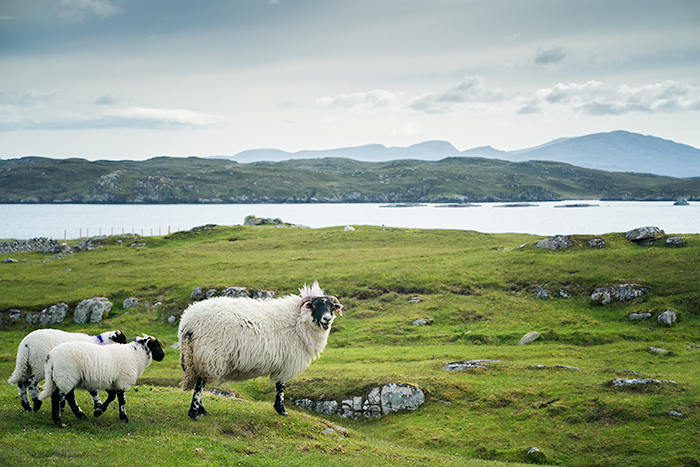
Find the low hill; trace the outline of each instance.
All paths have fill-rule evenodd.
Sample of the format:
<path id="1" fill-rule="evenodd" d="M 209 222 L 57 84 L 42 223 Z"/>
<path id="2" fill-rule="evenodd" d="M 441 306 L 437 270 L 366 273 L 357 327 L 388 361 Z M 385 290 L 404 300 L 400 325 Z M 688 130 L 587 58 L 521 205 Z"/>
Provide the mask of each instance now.
<path id="1" fill-rule="evenodd" d="M 673 200 L 681 196 L 700 200 L 700 184 L 697 179 L 684 179 L 642 174 L 605 172 L 556 162 L 512 162 L 495 159 L 457 156 L 435 161 L 415 160 L 398 160 L 386 162 L 364 162 L 346 158 L 318 158 L 244 164 L 222 159 L 160 157 L 144 161 L 90 161 L 79 159 L 59 160 L 35 157 L 0 161 L 0 203 L 286 203 L 331 202 L 463 202 L 540 201 L 570 199 L 648 200 Z M 414 147 L 417 156 L 434 150 L 439 144 Z"/>

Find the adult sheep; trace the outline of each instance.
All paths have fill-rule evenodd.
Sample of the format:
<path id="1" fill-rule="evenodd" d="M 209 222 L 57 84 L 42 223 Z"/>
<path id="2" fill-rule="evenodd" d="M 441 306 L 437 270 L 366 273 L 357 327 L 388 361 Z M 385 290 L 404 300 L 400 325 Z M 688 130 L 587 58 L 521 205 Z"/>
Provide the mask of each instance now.
<path id="1" fill-rule="evenodd" d="M 267 375 L 276 385 L 275 410 L 281 415 L 287 415 L 284 405 L 284 391 L 286 383 L 304 371 L 325 348 L 335 311 L 342 316 L 342 306 L 336 297 L 326 295 L 315 281 L 312 287 L 305 286 L 299 290 L 301 296 L 291 295 L 276 299 L 259 301 L 248 298 L 219 297 L 192 304 L 182 314 L 178 331 L 180 346 L 180 363 L 184 373 L 180 386 L 184 390 L 195 389 L 188 415 L 194 420 L 207 413 L 202 404 L 202 390 L 206 384 L 218 381 L 241 381 Z"/>
<path id="2" fill-rule="evenodd" d="M 126 338 L 120 330 L 105 332 L 96 336 L 92 336 L 82 333 L 71 333 L 54 329 L 40 329 L 32 332 L 23 338 L 19 346 L 17 353 L 15 370 L 8 381 L 11 385 L 17 385 L 22 406 L 27 412 L 32 410 L 29 400 L 29 395 L 34 405 L 33 411 L 38 411 L 42 404 L 39 396 L 38 383 L 44 379 L 44 367 L 46 358 L 51 350 L 58 345 L 67 342 L 85 342 L 102 345 L 115 343 L 126 344 Z M 91 394 L 95 408 L 101 404 L 98 391 L 92 391 Z"/>
<path id="3" fill-rule="evenodd" d="M 124 392 L 130 388 L 143 373 L 153 360 L 162 361 L 164 357 L 162 346 L 156 338 L 145 335 L 127 344 L 118 346 L 97 346 L 86 343 L 65 343 L 54 348 L 47 357 L 45 367 L 46 382 L 43 390 L 39 396 L 41 400 L 51 397 L 52 405 L 52 419 L 57 425 L 61 425 L 61 412 L 65 402 L 68 402 L 75 416 L 80 419 L 87 418 L 77 405 L 74 398 L 74 389 L 81 388 L 92 391 L 107 390 L 108 396 L 105 402 L 94 409 L 94 416 L 99 417 L 117 396 L 119 403 L 119 419 L 126 423 L 129 421 L 125 411 L 125 401 Z"/>

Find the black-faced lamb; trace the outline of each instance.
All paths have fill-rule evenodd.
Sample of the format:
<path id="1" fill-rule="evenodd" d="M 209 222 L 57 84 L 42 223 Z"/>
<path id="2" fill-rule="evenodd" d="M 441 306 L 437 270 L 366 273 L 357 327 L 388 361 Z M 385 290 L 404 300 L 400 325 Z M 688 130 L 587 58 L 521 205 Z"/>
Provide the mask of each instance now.
<path id="1" fill-rule="evenodd" d="M 332 323 L 336 312 L 342 316 L 342 306 L 336 297 L 326 295 L 316 281 L 312 287 L 305 286 L 299 290 L 301 296 L 291 295 L 276 299 L 259 301 L 248 298 L 219 297 L 192 304 L 182 314 L 178 331 L 180 346 L 180 363 L 184 373 L 180 386 L 184 390 L 195 389 L 188 415 L 194 420 L 207 413 L 202 404 L 202 392 L 205 384 L 221 381 L 241 381 L 267 375 L 276 385 L 275 410 L 281 415 L 287 415 L 284 405 L 284 391 L 286 383 L 304 371 L 325 348 Z"/>
<path id="2" fill-rule="evenodd" d="M 117 396 L 119 403 L 119 419 L 126 423 L 128 419 L 125 410 L 125 393 L 143 373 L 153 360 L 162 361 L 164 354 L 161 344 L 155 337 L 145 335 L 125 345 L 113 346 L 97 346 L 86 343 L 67 343 L 59 345 L 49 352 L 45 366 L 46 383 L 39 396 L 41 400 L 51 397 L 52 403 L 52 416 L 54 423 L 61 425 L 61 412 L 64 405 L 64 401 L 68 403 L 76 417 L 80 419 L 87 418 L 77 405 L 74 398 L 74 389 L 81 388 L 92 391 L 107 390 L 108 396 L 106 401 L 94 410 L 94 416 L 99 417 Z"/>
<path id="3" fill-rule="evenodd" d="M 120 330 L 105 332 L 96 336 L 92 336 L 82 333 L 71 333 L 54 329 L 40 329 L 32 332 L 23 338 L 19 346 L 17 353 L 15 370 L 8 381 L 11 385 L 17 385 L 22 406 L 27 411 L 31 411 L 29 395 L 34 405 L 33 410 L 38 411 L 42 404 L 39 395 L 38 383 L 44 379 L 44 368 L 46 358 L 51 350 L 58 345 L 67 342 L 85 342 L 102 345 L 115 343 L 126 344 L 126 338 Z M 101 403 L 98 391 L 90 391 L 94 404 L 97 408 Z"/>

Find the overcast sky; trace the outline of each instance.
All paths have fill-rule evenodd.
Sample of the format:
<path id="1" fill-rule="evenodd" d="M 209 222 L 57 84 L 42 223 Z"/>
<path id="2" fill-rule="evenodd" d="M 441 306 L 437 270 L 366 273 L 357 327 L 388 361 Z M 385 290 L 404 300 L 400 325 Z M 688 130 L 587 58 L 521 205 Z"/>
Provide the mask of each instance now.
<path id="1" fill-rule="evenodd" d="M 661 137 L 700 148 L 700 0 L 685 0 L 31 0 L 0 0 L 0 159 L 36 155 L 59 158 L 112 159 L 145 159 L 160 155 L 188 156 L 232 155 L 247 149 L 274 148 L 292 152 L 305 149 L 327 149 L 376 143 L 403 147 L 429 140 L 446 140 L 460 150 L 489 145 L 505 151 L 540 145 L 556 138 L 623 130 Z"/>

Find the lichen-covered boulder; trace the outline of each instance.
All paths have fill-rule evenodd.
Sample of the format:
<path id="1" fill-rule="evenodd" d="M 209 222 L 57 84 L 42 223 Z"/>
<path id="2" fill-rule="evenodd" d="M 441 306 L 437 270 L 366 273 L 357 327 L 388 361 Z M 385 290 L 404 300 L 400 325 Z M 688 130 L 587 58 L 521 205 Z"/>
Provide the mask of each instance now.
<path id="1" fill-rule="evenodd" d="M 105 297 L 93 297 L 84 300 L 79 303 L 74 313 L 74 322 L 79 324 L 92 323 L 100 323 L 106 315 L 108 315 L 112 308 L 113 304 Z"/>
<path id="2" fill-rule="evenodd" d="M 625 238 L 636 243 L 641 246 L 647 246 L 653 244 L 657 239 L 661 237 L 665 234 L 663 230 L 657 227 L 651 226 L 646 226 L 631 230 L 625 233 Z"/>
<path id="3" fill-rule="evenodd" d="M 234 298 L 243 297 L 248 297 L 249 293 L 245 287 L 237 287 L 231 286 L 233 287 L 228 287 L 223 290 L 220 295 L 226 297 Z"/>
<path id="4" fill-rule="evenodd" d="M 541 248 L 553 250 L 560 250 L 564 249 L 571 248 L 573 245 L 568 236 L 558 235 L 557 236 L 548 238 L 537 242 L 536 245 L 537 248 Z"/>
<path id="5" fill-rule="evenodd" d="M 129 297 L 123 301 L 123 309 L 128 309 L 132 308 L 137 307 L 139 303 L 138 298 L 133 297 Z"/>
<path id="6" fill-rule="evenodd" d="M 636 284 L 621 284 L 623 285 L 601 287 L 594 291 L 591 296 L 591 303 L 595 304 L 604 305 L 608 304 L 614 301 L 622 302 L 632 300 L 640 297 L 649 292 L 649 289 Z"/>
<path id="7" fill-rule="evenodd" d="M 42 325 L 50 325 L 57 324 L 63 322 L 67 314 L 69 308 L 67 304 L 63 303 L 58 303 L 60 304 L 53 305 L 48 308 L 43 310 L 39 316 L 39 323 Z"/>
<path id="8" fill-rule="evenodd" d="M 671 326 L 677 321 L 677 316 L 676 312 L 670 310 L 666 310 L 657 317 L 657 322 L 661 325 Z"/>

